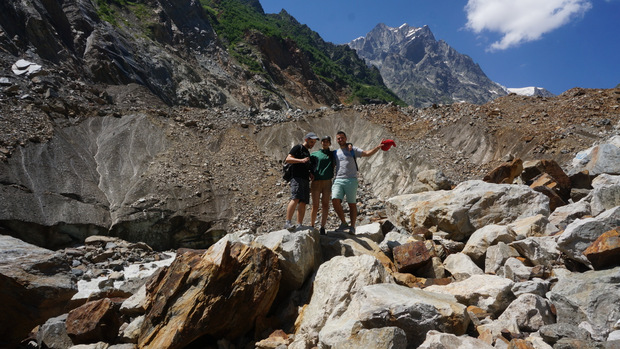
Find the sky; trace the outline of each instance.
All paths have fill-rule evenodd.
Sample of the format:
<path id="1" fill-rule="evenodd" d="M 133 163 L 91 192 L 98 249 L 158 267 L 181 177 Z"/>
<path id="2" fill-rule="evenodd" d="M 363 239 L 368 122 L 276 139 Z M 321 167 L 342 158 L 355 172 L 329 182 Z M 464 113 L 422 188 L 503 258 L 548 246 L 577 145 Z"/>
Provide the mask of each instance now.
<path id="1" fill-rule="evenodd" d="M 413 27 L 428 25 L 437 40 L 442 40 L 462 54 L 470 56 L 482 69 L 490 79 L 506 87 L 513 88 L 533 86 L 545 88 L 556 95 L 574 87 L 591 88 L 612 88 L 620 84 L 620 0 L 382 0 L 259 0 L 266 13 L 277 13 L 284 9 L 301 23 L 307 25 L 326 41 L 338 44 L 344 44 L 367 34 L 380 22 L 392 27 L 398 27 L 405 23 Z"/>

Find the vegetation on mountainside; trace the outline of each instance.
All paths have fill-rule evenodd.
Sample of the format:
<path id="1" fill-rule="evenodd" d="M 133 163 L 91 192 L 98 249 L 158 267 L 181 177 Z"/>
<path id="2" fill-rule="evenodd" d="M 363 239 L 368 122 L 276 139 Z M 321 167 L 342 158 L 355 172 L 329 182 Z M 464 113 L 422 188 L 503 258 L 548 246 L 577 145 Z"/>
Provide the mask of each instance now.
<path id="1" fill-rule="evenodd" d="M 308 27 L 299 23 L 284 10 L 278 14 L 267 15 L 262 12 L 260 8 L 246 4 L 239 0 L 200 0 L 203 6 L 212 18 L 212 24 L 220 37 L 224 38 L 232 55 L 251 70 L 256 73 L 265 73 L 258 57 L 252 55 L 244 41 L 247 33 L 253 30 L 258 31 L 266 36 L 292 39 L 304 53 L 310 62 L 313 72 L 324 82 L 335 90 L 349 87 L 351 91 L 350 101 L 364 103 L 381 101 L 386 102 L 394 102 L 401 105 L 406 105 L 396 95 L 385 86 L 378 70 L 374 67 L 370 68 L 356 55 L 355 51 L 344 45 L 336 45 L 326 42 L 315 32 Z"/>

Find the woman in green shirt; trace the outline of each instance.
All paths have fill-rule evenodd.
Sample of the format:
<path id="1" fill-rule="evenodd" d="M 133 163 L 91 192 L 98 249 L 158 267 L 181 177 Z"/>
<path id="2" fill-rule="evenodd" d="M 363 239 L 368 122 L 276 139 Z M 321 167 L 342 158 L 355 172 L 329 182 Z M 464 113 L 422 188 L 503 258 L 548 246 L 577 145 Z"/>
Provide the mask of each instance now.
<path id="1" fill-rule="evenodd" d="M 311 221 L 313 228 L 318 214 L 319 202 L 322 208 L 320 234 L 325 235 L 325 228 L 329 211 L 329 205 L 331 194 L 332 179 L 334 175 L 334 168 L 333 153 L 330 148 L 331 144 L 331 136 L 324 136 L 321 140 L 322 149 L 311 153 L 311 158 L 314 174 L 314 179 L 311 184 L 311 196 L 312 200 Z"/>

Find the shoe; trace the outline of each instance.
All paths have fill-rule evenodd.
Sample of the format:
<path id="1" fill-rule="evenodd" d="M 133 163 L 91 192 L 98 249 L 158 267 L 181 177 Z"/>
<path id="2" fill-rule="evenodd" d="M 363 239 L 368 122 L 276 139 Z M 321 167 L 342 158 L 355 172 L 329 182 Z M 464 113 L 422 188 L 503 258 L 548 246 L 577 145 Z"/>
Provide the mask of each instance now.
<path id="1" fill-rule="evenodd" d="M 322 227 L 319 229 L 320 235 L 326 235 L 326 232 L 324 227 Z"/>
<path id="2" fill-rule="evenodd" d="M 345 231 L 349 229 L 349 225 L 345 223 L 341 223 L 337 229 L 335 230 L 341 232 Z"/>
<path id="3" fill-rule="evenodd" d="M 294 231 L 295 229 L 295 225 L 291 224 L 293 223 L 287 222 L 286 222 L 284 226 L 284 229 L 291 231 Z"/>
<path id="4" fill-rule="evenodd" d="M 354 226 L 350 226 L 349 229 L 349 233 L 351 234 L 355 234 L 355 228 Z"/>

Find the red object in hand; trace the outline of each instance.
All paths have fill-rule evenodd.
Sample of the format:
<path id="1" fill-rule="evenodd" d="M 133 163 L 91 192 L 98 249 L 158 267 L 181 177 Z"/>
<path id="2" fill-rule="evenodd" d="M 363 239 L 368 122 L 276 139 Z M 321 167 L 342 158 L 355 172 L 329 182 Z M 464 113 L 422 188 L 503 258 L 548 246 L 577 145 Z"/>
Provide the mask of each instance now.
<path id="1" fill-rule="evenodd" d="M 381 149 L 384 151 L 386 151 L 390 149 L 390 147 L 394 146 L 395 147 L 396 145 L 394 141 L 390 139 L 386 139 L 381 142 Z"/>

